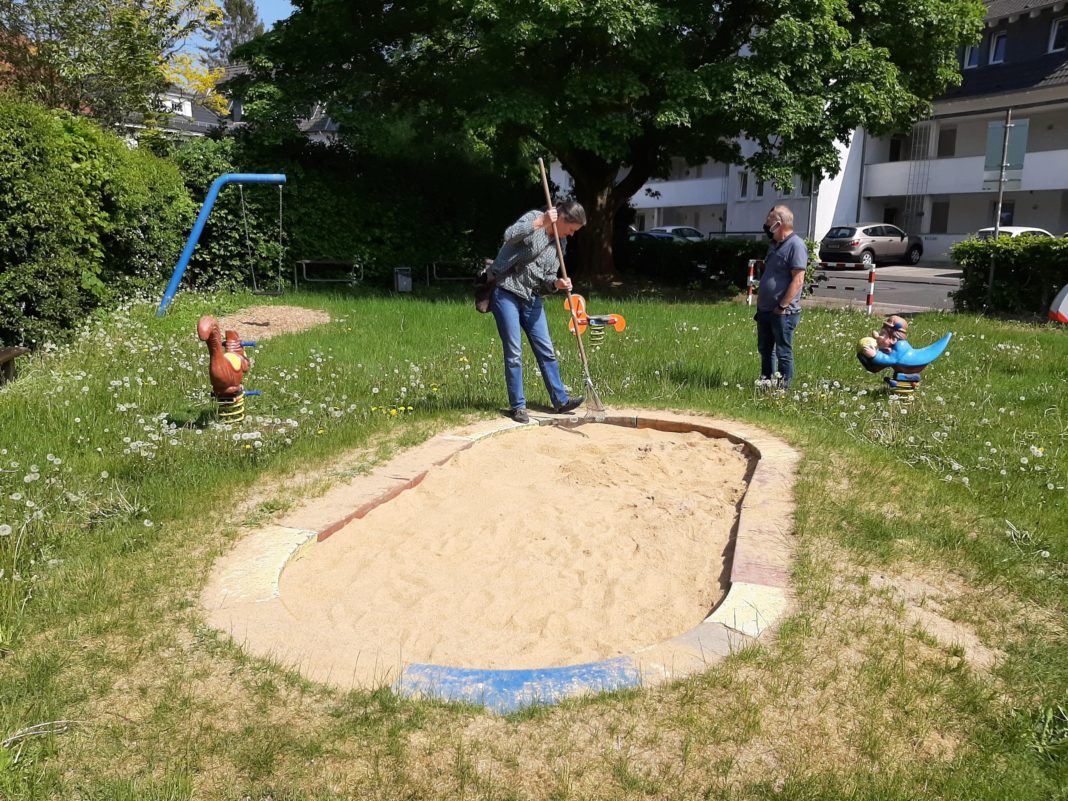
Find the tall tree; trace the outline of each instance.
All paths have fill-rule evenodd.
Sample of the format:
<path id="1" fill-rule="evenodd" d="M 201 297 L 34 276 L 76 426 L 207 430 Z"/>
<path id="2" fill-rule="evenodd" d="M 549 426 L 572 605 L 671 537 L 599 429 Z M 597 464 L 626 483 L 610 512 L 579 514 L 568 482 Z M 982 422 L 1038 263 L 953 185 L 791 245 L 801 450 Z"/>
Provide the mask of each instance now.
<path id="1" fill-rule="evenodd" d="M 51 107 L 92 115 L 106 125 L 118 124 L 133 114 L 154 111 L 155 97 L 173 80 L 187 79 L 207 96 L 216 77 L 189 61 L 183 50 L 189 39 L 219 23 L 222 14 L 212 0 L 0 0 L 0 63 L 9 64 L 7 83 L 17 93 Z"/>
<path id="2" fill-rule="evenodd" d="M 235 48 L 256 38 L 264 33 L 264 26 L 258 15 L 254 0 L 223 0 L 222 9 L 222 24 L 207 35 L 208 45 L 200 49 L 210 67 L 225 67 L 231 63 L 231 54 Z"/>
<path id="3" fill-rule="evenodd" d="M 571 266 L 578 276 L 611 275 L 612 217 L 649 178 L 665 174 L 673 157 L 743 163 L 739 138 L 755 140 L 760 150 L 747 161 L 763 179 L 785 185 L 795 173 L 833 175 L 839 168 L 835 140 L 846 141 L 860 125 L 877 134 L 904 127 L 929 112 L 930 100 L 958 80 L 957 48 L 978 38 L 985 8 L 980 0 L 603 0 L 400 0 L 384 4 L 355 0 L 297 0 L 298 11 L 261 40 L 249 57 L 274 101 L 295 110 L 315 99 L 325 102 L 348 136 L 366 136 L 368 125 L 399 109 L 427 120 L 427 136 L 454 126 L 474 133 L 488 143 L 520 140 L 534 152 L 556 157 L 575 180 L 575 194 L 589 212 L 589 223 L 581 233 L 583 261 Z"/>

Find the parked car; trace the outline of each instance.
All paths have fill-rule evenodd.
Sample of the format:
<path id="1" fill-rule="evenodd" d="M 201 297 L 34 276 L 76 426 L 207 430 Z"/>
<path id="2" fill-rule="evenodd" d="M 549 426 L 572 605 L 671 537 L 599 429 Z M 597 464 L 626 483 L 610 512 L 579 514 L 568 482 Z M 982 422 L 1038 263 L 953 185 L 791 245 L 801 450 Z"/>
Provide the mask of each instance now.
<path id="1" fill-rule="evenodd" d="M 867 267 L 880 262 L 917 264 L 923 255 L 923 243 L 919 236 L 911 236 L 896 226 L 882 223 L 853 223 L 834 226 L 820 242 L 819 253 L 822 262 L 853 262 Z"/>
<path id="2" fill-rule="evenodd" d="M 628 237 L 628 241 L 663 241 L 677 243 L 683 243 L 687 240 L 669 233 L 658 231 L 654 229 L 649 231 L 637 231 L 629 233 Z"/>
<path id="3" fill-rule="evenodd" d="M 697 241 L 704 240 L 705 236 L 696 229 L 688 226 L 661 226 L 650 229 L 650 233 L 667 233 L 682 239 L 690 241 Z"/>
<path id="4" fill-rule="evenodd" d="M 1001 226 L 998 231 L 999 237 L 1007 237 L 1034 236 L 1044 238 L 1054 238 L 1052 234 L 1044 229 L 1024 226 Z M 977 238 L 983 240 L 993 238 L 995 230 L 995 227 L 987 227 L 979 230 L 976 234 Z"/>

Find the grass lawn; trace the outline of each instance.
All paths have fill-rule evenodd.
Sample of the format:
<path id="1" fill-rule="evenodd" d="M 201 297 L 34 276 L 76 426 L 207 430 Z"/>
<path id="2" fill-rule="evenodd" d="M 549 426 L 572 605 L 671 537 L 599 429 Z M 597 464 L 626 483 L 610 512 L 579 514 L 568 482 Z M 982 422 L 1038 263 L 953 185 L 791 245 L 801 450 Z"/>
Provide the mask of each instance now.
<path id="1" fill-rule="evenodd" d="M 572 701 L 500 719 L 478 708 L 397 698 L 389 691 L 341 693 L 250 656 L 205 625 L 195 600 L 213 562 L 242 534 L 324 488 L 472 416 L 493 416 L 506 405 L 500 351 L 491 317 L 477 315 L 466 300 L 297 294 L 273 302 L 326 310 L 330 324 L 268 340 L 252 352 L 247 421 L 231 428 L 210 423 L 206 350 L 195 334 L 196 318 L 260 304 L 264 298 L 183 294 L 160 320 L 152 303 L 134 304 L 91 324 L 69 345 L 23 360 L 18 380 L 0 388 L 0 780 L 0 799 L 615 799 L 619 798 L 800 799 L 1068 799 L 1068 331 L 964 316 L 929 314 L 913 318 L 909 341 L 923 347 L 951 329 L 956 336 L 910 403 L 889 398 L 854 359 L 855 344 L 876 322 L 855 312 L 807 310 L 796 335 L 798 371 L 791 395 L 776 399 L 758 391 L 754 325 L 745 306 L 590 299 L 590 312 L 625 314 L 629 327 L 590 351 L 592 374 L 607 405 L 693 410 L 764 426 L 803 453 L 797 489 L 797 560 L 791 582 L 795 607 L 774 638 L 678 683 Z M 561 304 L 552 301 L 550 319 L 567 383 L 581 392 L 581 375 Z M 528 366 L 528 398 L 546 403 L 540 380 Z"/>

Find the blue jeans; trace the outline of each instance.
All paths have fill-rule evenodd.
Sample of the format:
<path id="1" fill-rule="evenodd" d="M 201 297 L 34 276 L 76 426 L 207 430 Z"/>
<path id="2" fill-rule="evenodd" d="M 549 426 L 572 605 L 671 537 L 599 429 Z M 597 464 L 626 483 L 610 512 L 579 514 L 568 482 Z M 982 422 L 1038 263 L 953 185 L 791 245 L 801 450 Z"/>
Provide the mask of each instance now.
<path id="1" fill-rule="evenodd" d="M 794 363 L 792 345 L 793 335 L 800 318 L 800 312 L 780 315 L 773 311 L 758 311 L 754 318 L 757 324 L 757 344 L 761 359 L 761 378 L 772 379 L 777 371 L 781 375 L 783 388 L 789 388 L 794 372 Z"/>
<path id="2" fill-rule="evenodd" d="M 498 286 L 492 294 L 491 308 L 503 346 L 505 376 L 510 408 L 514 410 L 526 406 L 523 384 L 521 331 L 525 332 L 540 369 L 552 406 L 558 407 L 568 402 L 569 396 L 561 380 L 559 367 L 549 332 L 542 300 L 539 296 L 527 301 Z"/>

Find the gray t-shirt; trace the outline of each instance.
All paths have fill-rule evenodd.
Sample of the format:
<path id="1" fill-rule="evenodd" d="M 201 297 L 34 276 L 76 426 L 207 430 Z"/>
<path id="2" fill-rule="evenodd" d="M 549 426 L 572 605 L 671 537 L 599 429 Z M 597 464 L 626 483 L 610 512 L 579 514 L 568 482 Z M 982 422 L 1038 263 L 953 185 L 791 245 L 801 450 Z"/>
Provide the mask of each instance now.
<path id="1" fill-rule="evenodd" d="M 777 308 L 792 279 L 794 271 L 807 269 L 808 253 L 804 240 L 795 233 L 792 233 L 780 243 L 772 243 L 768 251 L 759 284 L 757 306 L 758 311 L 773 311 Z M 799 303 L 801 291 L 790 301 L 786 313 L 801 312 Z"/>

